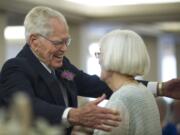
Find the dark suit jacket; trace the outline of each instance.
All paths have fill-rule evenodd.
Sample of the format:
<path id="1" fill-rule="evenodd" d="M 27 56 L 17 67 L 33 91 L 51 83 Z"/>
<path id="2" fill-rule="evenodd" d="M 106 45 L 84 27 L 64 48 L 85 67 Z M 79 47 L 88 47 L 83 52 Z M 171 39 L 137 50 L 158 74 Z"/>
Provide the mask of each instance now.
<path id="1" fill-rule="evenodd" d="M 34 116 L 38 116 L 43 117 L 50 121 L 52 123 L 57 123 L 61 122 L 61 117 L 66 107 L 63 99 L 61 91 L 59 88 L 57 82 L 53 78 L 49 72 L 48 72 L 34 55 L 27 44 L 26 44 L 22 50 L 18 54 L 15 58 L 8 60 L 4 65 L 1 72 L 1 77 L 0 81 L 3 85 L 3 88 L 0 89 L 1 104 L 5 105 L 9 104 L 11 100 L 11 96 L 18 91 L 22 91 L 28 94 L 32 101 Z M 100 81 L 97 76 L 90 76 L 85 73 L 81 71 L 71 64 L 67 58 L 64 58 L 63 67 L 56 70 L 56 74 L 67 89 L 69 104 L 70 107 L 77 107 L 77 95 L 83 96 L 94 97 L 101 96 L 104 92 L 109 96 L 111 95 L 111 91 L 104 82 Z M 60 74 L 64 69 L 68 70 L 76 75 L 73 81 L 69 81 L 65 79 L 60 78 Z"/>

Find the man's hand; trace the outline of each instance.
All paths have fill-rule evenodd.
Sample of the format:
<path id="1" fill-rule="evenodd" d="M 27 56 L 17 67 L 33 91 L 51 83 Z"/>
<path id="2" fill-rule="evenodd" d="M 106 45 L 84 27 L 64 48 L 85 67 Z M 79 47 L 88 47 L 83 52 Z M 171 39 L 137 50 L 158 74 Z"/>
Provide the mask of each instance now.
<path id="1" fill-rule="evenodd" d="M 168 81 L 164 82 L 163 81 L 162 94 L 159 96 L 164 96 L 176 99 L 180 99 L 180 78 L 176 78 L 178 79 L 172 79 Z"/>
<path id="2" fill-rule="evenodd" d="M 98 129 L 106 131 L 111 131 L 112 127 L 116 127 L 119 125 L 120 119 L 120 115 L 118 111 L 105 108 L 101 107 L 98 107 L 97 104 L 98 104 L 105 99 L 105 95 L 102 96 L 98 98 L 94 101 L 90 102 L 86 105 L 83 107 L 75 109 L 76 108 L 71 109 L 69 113 L 68 118 L 69 122 L 73 125 L 79 125 L 91 128 Z"/>

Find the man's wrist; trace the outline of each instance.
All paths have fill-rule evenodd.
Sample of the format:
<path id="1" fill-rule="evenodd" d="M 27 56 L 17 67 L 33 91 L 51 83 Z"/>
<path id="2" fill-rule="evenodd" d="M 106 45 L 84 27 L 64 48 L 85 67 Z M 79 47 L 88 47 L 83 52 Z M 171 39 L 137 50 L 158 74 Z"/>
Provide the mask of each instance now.
<path id="1" fill-rule="evenodd" d="M 73 108 L 69 111 L 68 116 L 68 120 L 71 125 L 78 125 L 79 123 L 79 118 L 78 113 L 79 115 L 78 110 L 77 108 Z"/>
<path id="2" fill-rule="evenodd" d="M 69 128 L 68 127 L 72 126 L 68 120 L 69 111 L 73 108 L 69 107 L 66 109 L 65 110 L 63 113 L 62 118 L 62 123 L 65 127 Z"/>

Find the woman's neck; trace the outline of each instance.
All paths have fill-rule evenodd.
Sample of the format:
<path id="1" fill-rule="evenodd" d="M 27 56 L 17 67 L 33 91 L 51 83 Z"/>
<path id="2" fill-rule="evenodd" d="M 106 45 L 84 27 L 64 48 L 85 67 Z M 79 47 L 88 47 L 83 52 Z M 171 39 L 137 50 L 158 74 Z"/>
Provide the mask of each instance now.
<path id="1" fill-rule="evenodd" d="M 111 78 L 109 78 L 107 84 L 108 82 L 109 87 L 114 91 L 118 90 L 120 88 L 124 85 L 132 83 L 137 83 L 137 82 L 134 78 L 133 76 L 125 75 L 114 72 L 113 71 Z"/>

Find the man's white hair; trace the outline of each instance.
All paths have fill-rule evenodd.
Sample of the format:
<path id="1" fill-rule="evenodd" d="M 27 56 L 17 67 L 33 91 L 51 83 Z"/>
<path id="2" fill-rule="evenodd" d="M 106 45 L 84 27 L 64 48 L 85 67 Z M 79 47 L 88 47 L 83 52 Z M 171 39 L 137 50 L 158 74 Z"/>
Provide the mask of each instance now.
<path id="1" fill-rule="evenodd" d="M 100 46 L 102 62 L 102 67 L 106 70 L 119 72 L 119 73 L 133 76 L 146 74 L 149 70 L 150 66 L 150 61 L 148 53 L 145 45 L 144 42 L 140 36 L 136 33 L 132 31 L 128 30 L 115 30 L 105 35 L 100 41 Z"/>
<path id="2" fill-rule="evenodd" d="M 26 41 L 28 41 L 31 34 L 41 34 L 45 36 L 47 36 L 53 33 L 53 30 L 49 23 L 49 20 L 52 18 L 57 18 L 64 23 L 68 30 L 68 25 L 64 16 L 59 12 L 50 8 L 41 6 L 38 6 L 29 11 L 29 12 L 26 16 L 24 22 L 25 31 L 25 35 Z"/>

